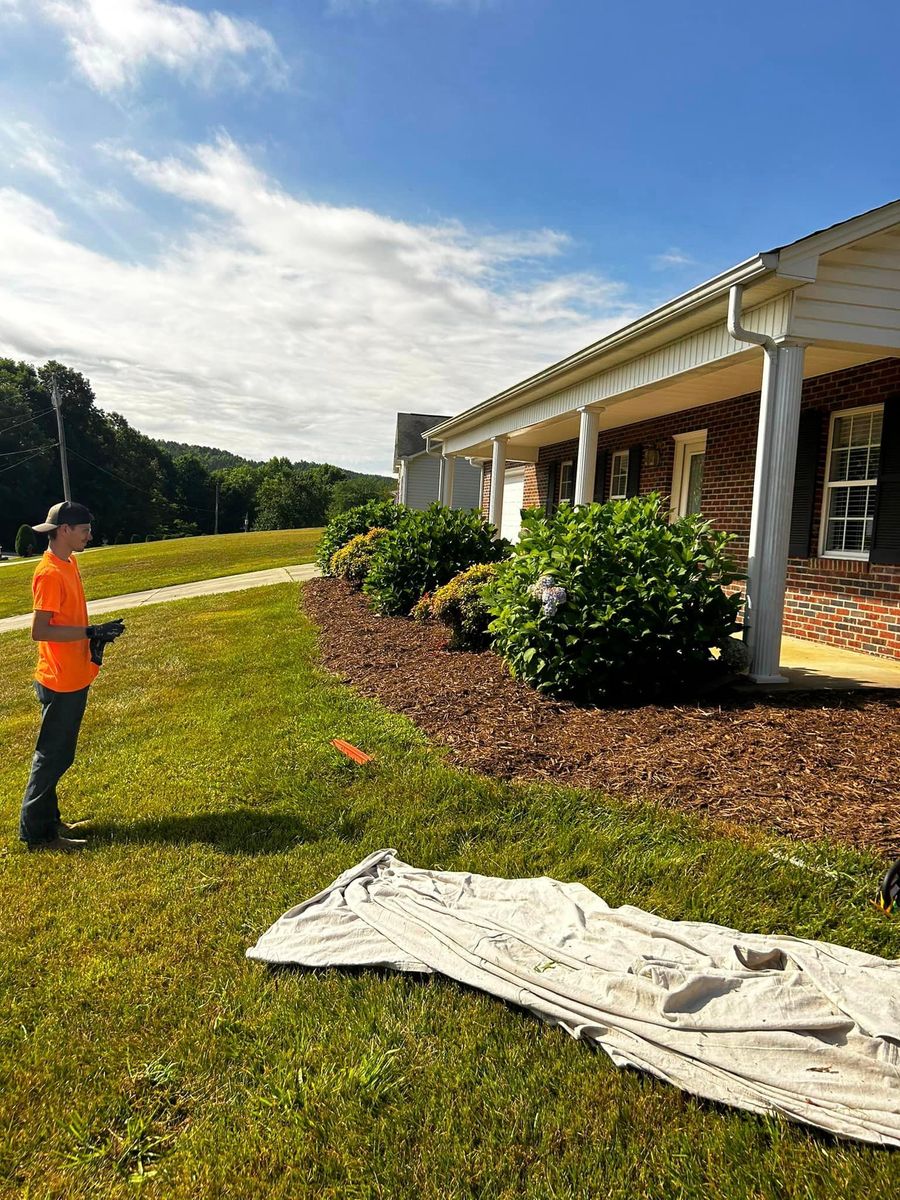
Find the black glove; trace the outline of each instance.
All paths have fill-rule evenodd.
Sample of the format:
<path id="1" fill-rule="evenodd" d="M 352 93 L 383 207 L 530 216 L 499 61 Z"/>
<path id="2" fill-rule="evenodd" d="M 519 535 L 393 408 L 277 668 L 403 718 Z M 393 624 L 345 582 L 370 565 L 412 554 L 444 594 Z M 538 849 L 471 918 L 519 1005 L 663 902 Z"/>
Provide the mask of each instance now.
<path id="1" fill-rule="evenodd" d="M 103 654 L 106 646 L 120 636 L 125 630 L 125 626 L 121 618 L 112 621 L 86 627 L 86 633 L 89 640 L 91 661 L 97 666 L 101 666 L 103 661 Z"/>

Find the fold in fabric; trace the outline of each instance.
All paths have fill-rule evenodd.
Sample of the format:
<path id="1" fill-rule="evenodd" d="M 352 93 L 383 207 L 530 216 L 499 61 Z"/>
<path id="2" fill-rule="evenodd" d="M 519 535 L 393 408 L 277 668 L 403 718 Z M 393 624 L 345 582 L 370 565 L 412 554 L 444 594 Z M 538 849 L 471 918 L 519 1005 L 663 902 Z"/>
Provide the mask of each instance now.
<path id="1" fill-rule="evenodd" d="M 764 937 L 704 923 L 667 921 L 629 905 L 614 909 L 582 885 L 543 878 L 520 880 L 416 869 L 386 849 L 370 855 L 321 892 L 286 912 L 246 954 L 254 960 L 311 967 L 364 966 L 443 974 L 515 1004 L 602 1048 L 617 1066 L 634 1066 L 695 1095 L 756 1112 L 776 1113 L 842 1136 L 882 1145 L 900 1146 L 900 960 L 890 961 L 831 944 L 790 937 Z"/>

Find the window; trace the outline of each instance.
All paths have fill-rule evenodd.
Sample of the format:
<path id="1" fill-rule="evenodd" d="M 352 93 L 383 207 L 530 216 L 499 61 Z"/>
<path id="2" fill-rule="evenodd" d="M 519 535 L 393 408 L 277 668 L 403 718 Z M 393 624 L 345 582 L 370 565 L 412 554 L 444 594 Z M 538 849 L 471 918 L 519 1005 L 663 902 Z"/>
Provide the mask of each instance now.
<path id="1" fill-rule="evenodd" d="M 567 501 L 570 503 L 574 503 L 575 485 L 575 477 L 574 462 L 570 460 L 561 464 L 560 471 L 560 475 L 559 496 L 560 502 Z"/>
<path id="2" fill-rule="evenodd" d="M 823 556 L 866 559 L 870 548 L 876 487 L 879 466 L 883 415 L 883 406 L 832 414 L 827 460 L 820 551 Z"/>
<path id="3" fill-rule="evenodd" d="M 609 499 L 621 499 L 627 497 L 627 491 L 629 460 L 629 450 L 616 452 L 612 455 L 610 493 Z"/>

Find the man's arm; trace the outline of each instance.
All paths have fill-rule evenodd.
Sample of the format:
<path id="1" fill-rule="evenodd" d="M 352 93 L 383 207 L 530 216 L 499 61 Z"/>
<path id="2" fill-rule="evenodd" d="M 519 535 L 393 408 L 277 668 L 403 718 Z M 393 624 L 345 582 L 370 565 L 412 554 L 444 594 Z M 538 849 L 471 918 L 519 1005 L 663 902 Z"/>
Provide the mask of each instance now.
<path id="1" fill-rule="evenodd" d="M 87 627 L 81 626 L 65 626 L 51 625 L 51 620 L 54 615 L 53 611 L 43 610 L 36 610 L 33 615 L 31 631 L 32 640 L 38 642 L 71 642 L 85 640 L 88 636 Z"/>

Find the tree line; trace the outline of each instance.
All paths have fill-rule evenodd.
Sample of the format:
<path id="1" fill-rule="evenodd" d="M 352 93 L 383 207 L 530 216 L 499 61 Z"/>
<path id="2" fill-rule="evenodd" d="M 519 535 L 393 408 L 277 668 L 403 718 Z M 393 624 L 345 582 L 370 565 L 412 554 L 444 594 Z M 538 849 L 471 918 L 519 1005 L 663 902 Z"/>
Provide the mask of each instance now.
<path id="1" fill-rule="evenodd" d="M 392 481 L 385 477 L 358 475 L 330 464 L 294 463 L 282 456 L 261 463 L 225 456 L 237 464 L 211 470 L 200 451 L 174 455 L 130 425 L 122 415 L 98 409 L 90 383 L 81 373 L 53 360 L 38 368 L 26 363 L 0 358 L 0 547 L 12 548 L 19 527 L 43 521 L 50 506 L 63 498 L 56 417 L 52 407 L 51 384 L 55 381 L 63 412 L 72 499 L 88 505 L 95 517 L 94 540 L 113 543 L 215 532 L 217 499 L 219 533 L 317 526 L 350 506 L 391 495 Z"/>

